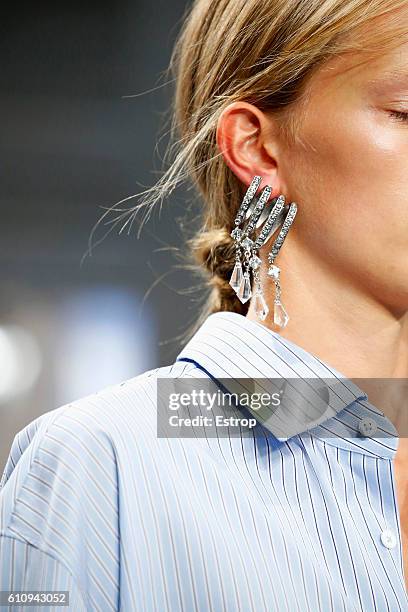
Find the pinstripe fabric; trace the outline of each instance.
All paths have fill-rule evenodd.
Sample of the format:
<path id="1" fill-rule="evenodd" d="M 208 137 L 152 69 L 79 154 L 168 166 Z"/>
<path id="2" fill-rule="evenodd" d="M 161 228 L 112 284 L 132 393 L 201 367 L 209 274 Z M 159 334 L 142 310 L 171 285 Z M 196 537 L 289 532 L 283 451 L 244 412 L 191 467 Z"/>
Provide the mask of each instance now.
<path id="1" fill-rule="evenodd" d="M 399 441 L 393 426 L 359 388 L 311 354 L 273 332 L 235 313 L 218 313 L 210 316 L 170 367 L 159 368 L 50 411 L 28 424 L 14 439 L 1 483 L 0 589 L 69 590 L 72 598 L 68 610 L 114 610 L 142 612 L 214 611 L 243 612 L 280 611 L 387 611 L 408 610 L 408 603 L 403 574 L 401 539 L 392 461 Z M 265 378 L 277 376 L 334 378 L 333 411 L 323 416 L 313 428 L 283 435 L 280 420 L 258 420 L 254 437 L 182 438 L 158 438 L 156 430 L 156 384 L 159 377 L 210 379 L 216 389 L 218 378 L 250 377 Z M 358 437 L 358 423 L 369 414 L 384 432 L 382 439 Z M 381 543 L 381 534 L 386 528 L 395 534 L 397 545 L 389 549 Z"/>

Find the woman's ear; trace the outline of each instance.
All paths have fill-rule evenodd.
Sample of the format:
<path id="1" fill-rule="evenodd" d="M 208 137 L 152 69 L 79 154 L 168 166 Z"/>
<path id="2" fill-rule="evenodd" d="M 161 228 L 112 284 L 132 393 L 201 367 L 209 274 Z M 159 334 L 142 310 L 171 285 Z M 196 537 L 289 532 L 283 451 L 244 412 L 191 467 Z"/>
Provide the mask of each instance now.
<path id="1" fill-rule="evenodd" d="M 254 175 L 260 175 L 263 179 L 260 190 L 268 183 L 272 188 L 271 198 L 275 197 L 284 192 L 282 180 L 279 174 L 279 144 L 276 137 L 275 120 L 261 111 L 255 106 L 246 102 L 237 101 L 232 103 L 225 108 L 218 119 L 216 138 L 218 147 L 224 158 L 225 162 L 241 182 L 245 185 L 249 185 Z"/>

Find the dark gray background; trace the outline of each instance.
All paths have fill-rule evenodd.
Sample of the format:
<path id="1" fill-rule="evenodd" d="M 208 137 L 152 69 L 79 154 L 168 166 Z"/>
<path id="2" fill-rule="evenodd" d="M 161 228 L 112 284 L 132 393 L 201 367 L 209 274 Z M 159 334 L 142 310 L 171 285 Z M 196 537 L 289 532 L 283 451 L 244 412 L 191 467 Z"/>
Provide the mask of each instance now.
<path id="1" fill-rule="evenodd" d="M 110 357 L 109 336 L 92 340 L 92 333 L 86 341 L 87 360 L 81 363 L 81 326 L 70 334 L 84 300 L 91 315 L 81 323 L 85 339 L 87 326 L 93 325 L 92 308 L 96 317 L 123 323 L 128 346 L 134 346 L 138 359 L 102 382 L 106 385 L 172 361 L 180 348 L 177 338 L 195 320 L 198 306 L 187 290 L 196 281 L 185 271 L 172 268 L 179 263 L 167 248 L 181 245 L 183 236 L 178 218 L 184 214 L 188 199 L 183 188 L 165 202 L 160 217 L 156 211 L 138 241 L 136 225 L 129 235 L 117 226 L 80 265 L 92 229 L 106 207 L 153 184 L 158 179 L 166 144 L 167 114 L 172 88 L 164 75 L 187 2 L 143 1 L 89 4 L 81 3 L 20 5 L 2 15 L 0 43 L 1 70 L 0 89 L 1 119 L 1 275 L 0 326 L 19 325 L 33 337 L 41 353 L 42 366 L 35 382 L 28 390 L 0 400 L 1 434 L 0 462 L 3 466 L 14 434 L 37 415 L 77 398 L 77 393 L 92 393 L 102 380 L 93 380 L 93 372 L 109 370 L 109 357 L 117 361 L 118 346 Z M 73 358 L 82 376 L 82 386 L 70 385 Z M 125 307 L 116 309 L 116 292 L 126 301 Z M 100 239 L 109 226 L 100 226 L 94 240 Z M 0 342 L 0 367 L 6 367 L 7 352 L 2 355 Z M 70 349 L 71 335 L 80 340 Z M 200 207 L 194 204 L 190 219 Z"/>

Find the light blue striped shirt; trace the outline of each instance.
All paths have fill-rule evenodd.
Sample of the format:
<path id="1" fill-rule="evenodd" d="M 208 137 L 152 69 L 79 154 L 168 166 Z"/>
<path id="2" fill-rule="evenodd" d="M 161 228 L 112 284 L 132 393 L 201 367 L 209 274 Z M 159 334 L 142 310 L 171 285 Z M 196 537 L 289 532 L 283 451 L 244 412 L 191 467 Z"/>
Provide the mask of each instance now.
<path id="1" fill-rule="evenodd" d="M 392 460 L 399 442 L 394 426 L 354 383 L 301 347 L 241 315 L 223 312 L 211 315 L 186 345 L 173 365 L 150 371 L 43 414 L 15 435 L 1 483 L 0 568 L 1 590 L 70 591 L 69 607 L 29 608 L 82 611 L 165 612 L 357 611 L 408 611 L 408 600 L 404 580 L 400 525 Z M 157 435 L 157 379 L 204 379 L 212 382 L 250 378 L 260 379 L 330 378 L 333 382 L 327 413 L 316 415 L 312 428 L 305 426 L 304 414 L 295 410 L 287 424 L 284 411 L 257 415 L 256 433 L 250 436 L 188 437 L 162 438 Z M 383 435 L 374 436 L 360 427 L 368 421 Z"/>

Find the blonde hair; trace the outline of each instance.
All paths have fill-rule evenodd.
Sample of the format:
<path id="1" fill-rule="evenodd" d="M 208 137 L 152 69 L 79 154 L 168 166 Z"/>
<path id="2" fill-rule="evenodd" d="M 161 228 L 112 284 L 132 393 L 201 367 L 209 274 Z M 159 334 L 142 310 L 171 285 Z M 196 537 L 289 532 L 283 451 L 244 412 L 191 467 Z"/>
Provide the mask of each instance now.
<path id="1" fill-rule="evenodd" d="M 184 15 L 183 24 L 175 45 L 167 73 L 174 75 L 175 89 L 171 112 L 171 140 L 164 157 L 165 162 L 172 158 L 169 167 L 154 186 L 138 194 L 140 201 L 136 206 L 125 210 L 121 218 L 128 216 L 127 224 L 141 208 L 144 212 L 143 223 L 149 216 L 153 206 L 171 194 L 180 183 L 190 179 L 204 202 L 201 228 L 187 243 L 200 271 L 205 271 L 211 291 L 200 321 L 210 313 L 222 310 L 246 313 L 249 304 L 242 305 L 228 283 L 234 262 L 234 246 L 230 234 L 236 212 L 246 189 L 227 166 L 216 145 L 216 129 L 219 116 L 226 106 L 236 100 L 246 101 L 275 116 L 283 137 L 289 142 L 296 138 L 297 127 L 301 119 L 302 104 L 310 77 L 318 67 L 328 59 L 344 53 L 365 52 L 371 57 L 399 44 L 407 32 L 398 12 L 407 6 L 403 0 L 196 0 Z"/>

